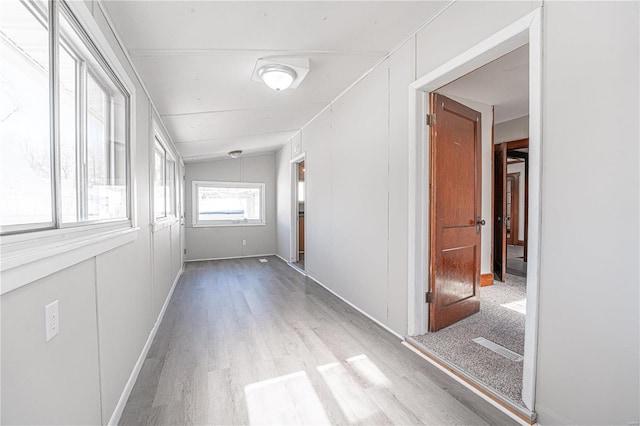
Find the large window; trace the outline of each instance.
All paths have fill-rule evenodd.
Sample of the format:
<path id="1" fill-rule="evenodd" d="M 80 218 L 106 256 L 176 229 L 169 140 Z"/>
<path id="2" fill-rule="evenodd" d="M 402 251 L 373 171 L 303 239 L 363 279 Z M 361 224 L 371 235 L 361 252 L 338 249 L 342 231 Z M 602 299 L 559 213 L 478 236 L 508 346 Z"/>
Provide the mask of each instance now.
<path id="1" fill-rule="evenodd" d="M 249 225 L 265 225 L 265 184 L 259 183 L 218 182 L 194 181 L 192 189 L 193 201 L 193 226 L 226 226 Z"/>
<path id="2" fill-rule="evenodd" d="M 176 217 L 176 162 L 156 136 L 154 155 L 154 215 L 155 219 L 170 218 Z"/>
<path id="3" fill-rule="evenodd" d="M 57 19 L 50 19 L 45 3 L 11 0 L 2 2 L 0 21 L 0 224 L 2 234 L 108 221 L 128 220 L 129 216 L 128 125 L 129 93 L 63 2 L 56 2 Z M 51 32 L 50 22 L 55 22 Z M 56 65 L 51 73 L 51 63 Z"/>

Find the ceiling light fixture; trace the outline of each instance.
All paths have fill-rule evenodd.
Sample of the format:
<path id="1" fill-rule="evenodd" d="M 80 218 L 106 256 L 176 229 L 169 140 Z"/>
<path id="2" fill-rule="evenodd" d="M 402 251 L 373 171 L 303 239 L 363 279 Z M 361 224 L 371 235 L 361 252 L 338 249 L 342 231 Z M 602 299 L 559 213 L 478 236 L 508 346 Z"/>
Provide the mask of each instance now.
<path id="1" fill-rule="evenodd" d="M 262 58 L 258 59 L 254 67 L 251 78 L 254 81 L 265 84 L 273 90 L 278 91 L 297 88 L 305 78 L 309 72 L 309 59 L 302 57 L 292 57 L 274 56 L 272 57 Z"/>
<path id="2" fill-rule="evenodd" d="M 294 69 L 286 65 L 274 64 L 264 66 L 258 70 L 258 75 L 264 82 L 270 88 L 277 91 L 288 89 L 296 78 L 297 74 Z"/>
<path id="3" fill-rule="evenodd" d="M 231 158 L 236 159 L 240 157 L 242 153 L 242 150 L 232 150 L 234 151 L 230 151 L 228 154 Z"/>

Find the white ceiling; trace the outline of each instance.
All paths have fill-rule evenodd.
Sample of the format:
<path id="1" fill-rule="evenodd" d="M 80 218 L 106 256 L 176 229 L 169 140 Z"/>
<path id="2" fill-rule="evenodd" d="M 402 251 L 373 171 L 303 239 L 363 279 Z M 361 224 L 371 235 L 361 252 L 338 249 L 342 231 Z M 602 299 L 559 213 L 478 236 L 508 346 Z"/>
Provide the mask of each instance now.
<path id="1" fill-rule="evenodd" d="M 219 1 L 104 1 L 104 5 L 144 81 L 156 106 L 185 161 L 222 156 L 232 149 L 241 149 L 247 153 L 275 150 L 339 94 L 383 58 L 395 47 L 441 9 L 448 2 L 402 1 L 282 1 L 269 2 Z M 272 56 L 298 56 L 310 59 L 310 72 L 299 88 L 275 92 L 262 83 L 250 80 L 257 59 Z"/>
<path id="2" fill-rule="evenodd" d="M 494 111 L 494 123 L 500 123 L 528 115 L 529 53 L 527 44 L 445 86 L 437 92 L 447 95 L 476 101 L 495 106 Z"/>

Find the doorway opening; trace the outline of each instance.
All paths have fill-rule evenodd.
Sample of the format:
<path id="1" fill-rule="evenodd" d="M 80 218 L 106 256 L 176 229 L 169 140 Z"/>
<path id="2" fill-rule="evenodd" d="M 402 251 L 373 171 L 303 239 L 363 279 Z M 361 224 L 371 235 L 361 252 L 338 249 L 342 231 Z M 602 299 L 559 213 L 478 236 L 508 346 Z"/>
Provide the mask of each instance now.
<path id="1" fill-rule="evenodd" d="M 411 84 L 412 137 L 415 142 L 410 148 L 410 181 L 409 232 L 416 237 L 410 241 L 409 318 L 407 341 L 434 363 L 444 367 L 469 387 L 489 397 L 494 404 L 520 420 L 532 423 L 535 419 L 534 408 L 537 323 L 541 121 L 540 98 L 541 65 L 540 10 L 536 10 Z M 502 211 L 501 222 L 497 223 L 495 208 L 496 177 L 494 145 L 528 138 L 529 147 L 503 150 L 504 168 L 499 179 L 504 185 L 500 190 Z M 506 266 L 518 266 L 507 258 L 508 254 L 520 259 L 525 277 L 507 273 Z M 478 113 L 477 124 L 457 106 L 447 107 L 448 99 Z M 526 171 L 507 170 L 507 160 L 517 166 L 525 154 L 528 167 Z M 457 158 L 464 159 L 464 165 L 454 164 L 452 176 L 442 177 L 437 169 L 448 168 Z M 495 239 L 504 240 L 504 257 L 495 259 Z M 504 281 L 494 278 L 496 260 L 505 266 Z M 479 299 L 479 311 L 455 309 L 474 300 Z M 473 138 L 481 137 L 475 159 L 472 155 Z M 456 313 L 440 327 L 438 317 Z M 524 253 L 507 253 L 507 242 Z M 525 134 L 515 134 L 523 122 Z M 509 224 L 504 220 L 508 206 Z M 531 197 L 526 208 L 521 204 Z M 437 97 L 448 98 L 442 104 Z M 442 111 L 449 109 L 449 119 Z M 423 114 L 430 114 L 425 123 Z M 463 232 L 467 237 L 459 239 Z"/>
<path id="2" fill-rule="evenodd" d="M 291 260 L 290 258 L 291 265 L 302 272 L 305 271 L 305 182 L 305 161 L 304 156 L 292 162 L 292 196 L 292 231 Z"/>

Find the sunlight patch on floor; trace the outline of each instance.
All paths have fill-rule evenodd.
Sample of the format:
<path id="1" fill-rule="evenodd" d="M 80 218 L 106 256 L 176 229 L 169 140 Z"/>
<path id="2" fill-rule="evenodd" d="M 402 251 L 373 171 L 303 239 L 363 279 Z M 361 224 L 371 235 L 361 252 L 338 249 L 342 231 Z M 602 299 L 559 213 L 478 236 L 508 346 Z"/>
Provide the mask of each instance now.
<path id="1" fill-rule="evenodd" d="M 355 423 L 362 422 L 376 413 L 377 407 L 373 404 L 364 391 L 342 364 L 336 362 L 316 367 L 317 369 L 332 393 L 336 401 L 347 419 L 351 423 Z"/>
<path id="2" fill-rule="evenodd" d="M 286 425 L 303 424 L 326 425 L 331 424 L 315 391 L 305 371 L 294 373 L 258 382 L 245 386 L 244 390 L 248 412 L 250 425 Z"/>
<path id="3" fill-rule="evenodd" d="M 526 315 L 526 299 L 521 299 L 523 300 L 520 300 L 504 304 L 499 305 L 501 306 L 510 309 L 524 315 Z"/>
<path id="4" fill-rule="evenodd" d="M 389 387 L 391 383 L 389 379 L 383 373 L 366 355 L 363 354 L 346 359 L 347 363 L 363 378 L 369 382 L 373 386 Z"/>

